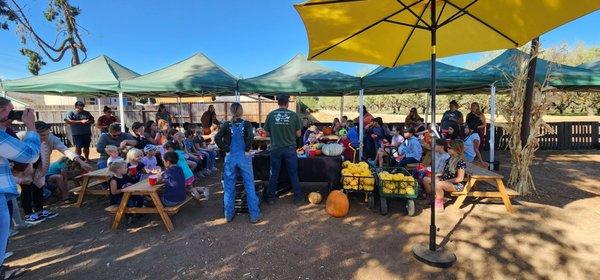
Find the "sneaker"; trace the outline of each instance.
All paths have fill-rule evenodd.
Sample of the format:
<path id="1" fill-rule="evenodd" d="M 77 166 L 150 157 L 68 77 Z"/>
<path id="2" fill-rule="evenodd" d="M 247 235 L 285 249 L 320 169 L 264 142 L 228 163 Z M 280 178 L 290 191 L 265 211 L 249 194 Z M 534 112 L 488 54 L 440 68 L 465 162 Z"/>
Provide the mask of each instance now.
<path id="1" fill-rule="evenodd" d="M 232 222 L 235 216 L 230 216 L 232 217 L 226 217 L 226 222 L 228 223 Z"/>
<path id="2" fill-rule="evenodd" d="M 196 189 L 191 187 L 190 192 L 193 198 L 199 201 L 202 199 L 200 195 Z"/>
<path id="3" fill-rule="evenodd" d="M 25 217 L 25 222 L 31 225 L 36 225 L 40 223 L 45 221 L 45 218 L 41 217 L 34 213 L 35 214 L 27 215 Z"/>
<path id="4" fill-rule="evenodd" d="M 250 223 L 253 224 L 259 223 L 261 221 L 261 217 L 257 217 L 259 218 L 251 219 L 250 218 Z"/>
<path id="5" fill-rule="evenodd" d="M 435 211 L 438 212 L 444 212 L 444 201 L 441 199 L 436 199 L 435 202 Z"/>
<path id="6" fill-rule="evenodd" d="M 208 200 L 209 199 L 209 195 L 210 193 L 208 187 L 204 187 L 203 190 L 203 192 L 204 198 Z"/>
<path id="7" fill-rule="evenodd" d="M 10 252 L 6 252 L 4 258 L 4 262 L 12 256 L 14 255 L 14 253 L 9 251 Z"/>
<path id="8" fill-rule="evenodd" d="M 58 216 L 58 213 L 49 211 L 47 210 L 43 210 L 42 212 L 38 214 L 40 216 L 46 219 L 49 219 L 54 218 Z"/>

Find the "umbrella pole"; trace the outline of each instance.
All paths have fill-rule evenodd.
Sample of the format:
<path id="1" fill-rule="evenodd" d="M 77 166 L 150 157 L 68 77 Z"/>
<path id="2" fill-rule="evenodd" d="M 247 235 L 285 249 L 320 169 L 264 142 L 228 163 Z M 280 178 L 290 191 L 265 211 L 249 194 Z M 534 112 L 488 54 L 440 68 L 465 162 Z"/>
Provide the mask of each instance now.
<path id="1" fill-rule="evenodd" d="M 121 128 L 121 132 L 125 132 L 125 123 L 124 104 L 124 99 L 123 92 L 121 91 L 118 92 L 119 96 L 119 109 Z"/>
<path id="2" fill-rule="evenodd" d="M 490 111 L 490 115 L 491 119 L 490 126 L 490 131 L 488 132 L 489 142 L 489 153 L 490 169 L 494 171 L 495 151 L 495 133 L 496 111 L 496 89 L 495 84 L 491 84 L 491 97 L 490 104 L 491 102 Z"/>
<path id="3" fill-rule="evenodd" d="M 431 172 L 433 180 L 431 182 L 431 193 L 430 204 L 431 216 L 429 238 L 429 244 L 420 243 L 414 246 L 413 251 L 414 256 L 420 261 L 432 266 L 446 268 L 452 266 L 456 260 L 456 256 L 451 252 L 447 250 L 443 246 L 437 247 L 436 241 L 435 206 L 435 176 L 436 172 L 435 167 L 435 141 L 437 133 L 435 116 L 436 110 L 436 62 L 436 34 L 437 24 L 436 19 L 437 15 L 436 10 L 436 5 L 437 1 L 430 1 L 431 9 L 431 84 L 431 133 L 432 137 L 431 142 Z"/>

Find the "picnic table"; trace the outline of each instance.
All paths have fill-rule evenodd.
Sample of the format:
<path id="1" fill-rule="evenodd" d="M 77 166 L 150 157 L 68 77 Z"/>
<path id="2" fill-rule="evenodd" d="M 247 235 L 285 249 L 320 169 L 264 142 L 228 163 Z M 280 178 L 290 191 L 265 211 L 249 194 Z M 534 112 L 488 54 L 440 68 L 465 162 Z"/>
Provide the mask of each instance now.
<path id="1" fill-rule="evenodd" d="M 93 189 L 89 189 L 89 188 L 100 185 L 106 182 L 110 177 L 107 167 L 102 169 L 94 170 L 78 176 L 74 179 L 82 179 L 81 186 L 72 190 L 73 192 L 78 193 L 78 197 L 76 205 L 77 207 L 81 207 L 85 195 L 95 195 L 108 196 L 109 192 L 108 189 L 99 189 L 101 190 Z"/>
<path id="2" fill-rule="evenodd" d="M 121 202 L 118 207 L 115 205 L 108 206 L 105 210 L 110 212 L 115 213 L 115 218 L 112 224 L 112 229 L 117 229 L 124 214 L 151 214 L 158 213 L 160 216 L 168 232 L 173 231 L 174 227 L 170 218 L 169 215 L 176 214 L 182 206 L 191 200 L 191 196 L 187 196 L 183 202 L 175 206 L 169 207 L 164 207 L 160 198 L 158 192 L 164 185 L 163 183 L 159 183 L 153 186 L 149 184 L 148 179 L 144 179 L 137 183 L 128 187 L 122 189 L 123 195 Z M 131 195 L 148 196 L 150 197 L 153 203 L 154 207 L 127 207 L 127 203 Z"/>
<path id="3" fill-rule="evenodd" d="M 491 198 L 501 198 L 508 212 L 513 214 L 514 210 L 511 203 L 510 198 L 519 195 L 516 191 L 506 188 L 503 182 L 503 176 L 483 168 L 472 163 L 467 163 L 467 167 L 465 171 L 467 178 L 467 182 L 462 192 L 452 192 L 451 196 L 458 196 L 453 207 L 460 208 L 466 197 Z M 475 190 L 477 182 L 486 182 L 497 188 L 497 191 L 477 191 Z"/>

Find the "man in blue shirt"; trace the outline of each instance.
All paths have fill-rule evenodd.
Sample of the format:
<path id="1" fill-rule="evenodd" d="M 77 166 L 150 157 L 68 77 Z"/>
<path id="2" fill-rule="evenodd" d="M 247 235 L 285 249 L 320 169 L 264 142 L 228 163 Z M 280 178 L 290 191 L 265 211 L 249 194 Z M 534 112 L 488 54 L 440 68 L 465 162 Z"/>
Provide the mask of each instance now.
<path id="1" fill-rule="evenodd" d="M 0 97 L 0 257 L 0 275 L 13 275 L 15 271 L 4 271 L 3 262 L 10 231 L 10 216 L 7 201 L 19 195 L 17 188 L 16 183 L 13 177 L 9 160 L 22 163 L 32 163 L 38 160 L 39 156 L 41 143 L 34 124 L 35 116 L 33 109 L 28 109 L 24 110 L 21 120 L 26 126 L 28 131 L 22 141 L 12 136 L 5 132 L 6 126 L 2 124 L 7 124 L 12 121 L 9 117 L 10 112 L 14 109 L 9 99 Z"/>
<path id="2" fill-rule="evenodd" d="M 85 104 L 81 101 L 77 101 L 75 104 L 75 110 L 68 112 L 64 120 L 66 124 L 70 125 L 72 138 L 73 138 L 73 143 L 76 148 L 76 153 L 81 156 L 82 150 L 86 161 L 89 160 L 89 151 L 91 140 L 91 135 L 92 133 L 91 128 L 94 123 L 94 118 L 90 112 L 84 110 Z"/>

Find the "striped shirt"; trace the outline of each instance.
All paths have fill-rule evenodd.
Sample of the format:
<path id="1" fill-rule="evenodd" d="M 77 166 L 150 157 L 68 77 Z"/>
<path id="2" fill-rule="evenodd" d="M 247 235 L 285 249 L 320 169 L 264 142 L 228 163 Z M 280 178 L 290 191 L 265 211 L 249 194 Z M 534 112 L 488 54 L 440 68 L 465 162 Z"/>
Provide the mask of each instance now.
<path id="1" fill-rule="evenodd" d="M 0 194 L 5 194 L 8 200 L 18 196 L 18 192 L 15 180 L 11 170 L 10 160 L 22 163 L 33 163 L 37 161 L 40 153 L 40 147 L 41 145 L 39 136 L 36 132 L 28 131 L 22 141 L 6 133 L 4 129 L 0 129 Z"/>

